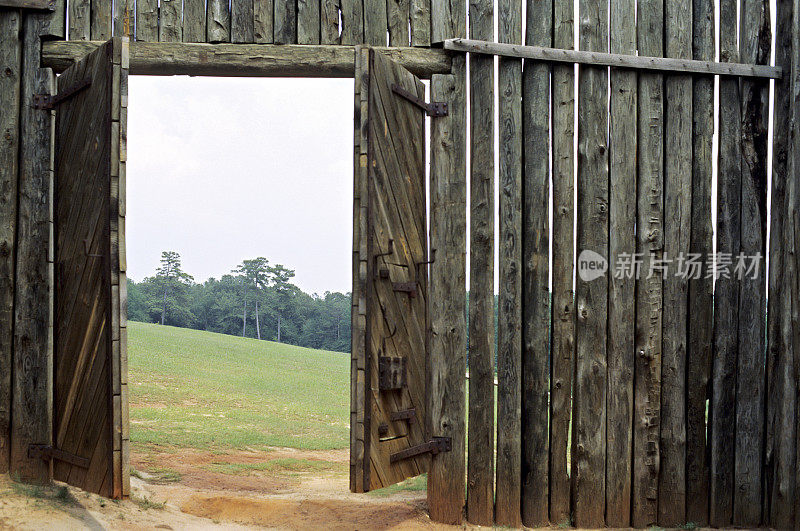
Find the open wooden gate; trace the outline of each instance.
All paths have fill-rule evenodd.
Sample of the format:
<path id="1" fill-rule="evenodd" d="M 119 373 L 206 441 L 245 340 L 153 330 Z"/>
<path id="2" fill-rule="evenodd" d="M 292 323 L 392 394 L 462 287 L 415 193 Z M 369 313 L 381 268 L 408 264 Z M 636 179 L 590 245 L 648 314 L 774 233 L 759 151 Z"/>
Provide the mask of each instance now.
<path id="1" fill-rule="evenodd" d="M 351 428 L 351 491 L 362 492 L 384 487 L 428 471 L 431 452 L 446 451 L 447 439 L 428 439 L 426 419 L 426 374 L 428 334 L 427 299 L 427 247 L 425 169 L 425 88 L 420 80 L 376 50 L 360 47 L 356 52 L 354 239 L 354 263 Z M 433 113 L 445 111 L 440 107 L 430 107 Z"/>
<path id="2" fill-rule="evenodd" d="M 126 276 L 124 234 L 128 43 L 118 37 L 108 42 L 63 73 L 58 79 L 57 96 L 40 98 L 41 106 L 56 109 L 54 203 L 55 258 L 54 337 L 54 446 L 32 449 L 53 460 L 53 475 L 55 479 L 107 497 L 120 498 L 129 494 L 129 450 L 126 336 Z"/>

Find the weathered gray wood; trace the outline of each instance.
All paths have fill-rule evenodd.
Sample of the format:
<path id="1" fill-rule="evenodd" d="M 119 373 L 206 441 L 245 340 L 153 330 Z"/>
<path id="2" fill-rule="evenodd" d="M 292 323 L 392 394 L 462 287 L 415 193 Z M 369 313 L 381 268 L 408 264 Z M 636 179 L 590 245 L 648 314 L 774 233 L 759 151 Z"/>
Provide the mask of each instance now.
<path id="1" fill-rule="evenodd" d="M 320 0 L 297 0 L 297 39 L 298 44 L 320 44 Z"/>
<path id="2" fill-rule="evenodd" d="M 352 45 L 364 43 L 363 8 L 362 0 L 340 0 L 341 4 L 341 19 L 342 23 L 341 36 L 341 43 L 347 45 Z"/>
<path id="3" fill-rule="evenodd" d="M 54 7 L 49 0 L 0 0 L 0 7 L 7 8 L 12 8 L 30 10 L 35 10 L 54 11 Z"/>
<path id="4" fill-rule="evenodd" d="M 113 17 L 112 8 L 112 2 L 105 0 L 91 0 L 91 39 L 104 41 L 110 39 L 112 35 L 112 21 Z"/>
<path id="5" fill-rule="evenodd" d="M 469 392 L 467 518 L 471 524 L 492 526 L 494 517 L 494 363 L 495 359 L 494 314 L 494 123 L 494 58 L 470 54 L 470 272 L 469 299 Z M 483 39 L 493 39 L 493 3 L 489 0 L 472 0 L 469 5 L 470 15 L 470 37 Z"/>
<path id="6" fill-rule="evenodd" d="M 159 11 L 159 25 L 158 30 L 159 42 L 182 42 L 182 4 L 181 0 L 160 0 Z"/>
<path id="7" fill-rule="evenodd" d="M 431 43 L 441 43 L 448 39 L 466 37 L 466 4 L 463 2 L 451 2 L 448 0 L 431 0 L 431 34 L 430 39 Z M 498 4 L 498 20 L 502 20 L 501 11 Z M 505 30 L 499 29 L 499 35 L 502 35 Z M 515 44 L 521 44 L 521 36 L 519 42 L 514 41 Z M 500 38 L 500 42 L 510 42 Z"/>
<path id="8" fill-rule="evenodd" d="M 45 483 L 49 481 L 49 467 L 42 459 L 28 457 L 28 445 L 33 444 L 50 444 L 52 436 L 52 382 L 50 370 L 52 366 L 52 352 L 48 347 L 48 332 L 50 322 L 48 269 L 49 209 L 42 205 L 48 205 L 50 194 L 50 168 L 52 113 L 35 109 L 32 104 L 33 94 L 52 93 L 54 80 L 51 70 L 40 68 L 40 31 L 47 26 L 47 15 L 25 14 L 24 19 L 22 53 L 18 215 L 15 278 L 14 329 L 14 350 L 12 392 L 11 460 L 10 473 L 26 481 Z"/>
<path id="9" fill-rule="evenodd" d="M 608 320 L 608 367 L 606 481 L 606 525 L 613 527 L 626 527 L 630 525 L 632 454 L 633 383 L 635 312 L 635 278 L 628 274 L 610 274 L 609 279 Z M 636 221 L 636 205 L 632 198 L 636 196 L 636 158 L 630 155 L 637 150 L 637 74 L 633 71 L 611 70 L 610 124 L 609 255 L 610 265 L 616 265 L 621 256 L 632 256 L 636 251 L 635 225 Z M 610 52 L 622 54 L 634 54 L 636 49 L 636 27 L 628 21 L 635 4 L 633 0 L 612 0 L 610 24 Z"/>
<path id="10" fill-rule="evenodd" d="M 158 41 L 158 4 L 157 0 L 136 0 L 136 40 L 141 41 L 154 42 Z M 73 0 L 70 4 L 70 10 L 71 18 L 73 15 L 72 6 L 76 3 Z M 73 39 L 70 32 L 70 39 Z"/>
<path id="11" fill-rule="evenodd" d="M 762 468 L 764 425 L 765 368 L 764 364 L 766 295 L 765 273 L 766 269 L 767 197 L 767 143 L 769 108 L 769 82 L 765 80 L 746 80 L 741 83 L 742 96 L 741 119 L 742 148 L 741 207 L 741 234 L 740 251 L 749 257 L 759 256 L 753 272 L 736 279 L 739 283 L 739 302 L 736 405 L 736 435 L 734 477 L 733 524 L 743 526 L 758 526 L 761 522 L 762 496 Z M 768 64 L 770 60 L 771 42 L 769 3 L 765 0 L 744 0 L 740 6 L 740 59 L 751 63 Z M 746 267 L 752 264 L 748 258 Z"/>
<path id="12" fill-rule="evenodd" d="M 233 44 L 217 45 L 193 43 L 155 43 L 137 42 L 130 45 L 130 73 L 136 75 L 164 75 L 290 77 L 354 77 L 354 47 L 331 45 L 261 45 Z M 434 74 L 450 73 L 452 62 L 450 53 L 442 50 L 419 48 L 376 48 L 418 77 L 427 78 Z M 51 41 L 43 44 L 43 64 L 60 72 L 99 46 L 98 42 Z"/>
<path id="13" fill-rule="evenodd" d="M 47 26 L 42 29 L 42 35 L 50 38 L 65 39 L 67 35 L 67 0 L 52 0 L 51 3 L 52 7 Z"/>
<path id="14" fill-rule="evenodd" d="M 726 267 L 729 278 L 719 277 L 716 281 L 714 297 L 714 310 L 715 326 L 712 395 L 710 413 L 711 441 L 710 524 L 719 527 L 729 526 L 732 521 L 736 427 L 735 399 L 738 334 L 739 282 L 733 278 L 732 265 L 720 264 L 719 268 Z M 741 104 L 738 79 L 722 77 L 719 86 L 719 146 L 717 212 L 717 257 L 722 253 L 734 258 L 740 253 L 741 218 Z M 737 39 L 737 1 L 723 0 L 720 4 L 720 61 L 738 61 Z"/>
<path id="15" fill-rule="evenodd" d="M 550 522 L 559 525 L 568 525 L 571 520 L 570 481 L 567 462 L 571 409 L 572 377 L 574 363 L 574 322 L 575 318 L 573 292 L 574 248 L 574 128 L 575 110 L 573 65 L 554 65 L 552 75 L 553 167 L 552 318 L 552 356 L 550 402 Z M 554 0 L 553 46 L 571 50 L 574 42 L 574 5 L 572 0 Z"/>
<path id="16" fill-rule="evenodd" d="M 364 43 L 375 46 L 387 46 L 387 31 L 388 27 L 387 8 L 387 0 L 363 0 L 364 20 L 363 19 L 364 39 Z"/>
<path id="17" fill-rule="evenodd" d="M 550 68 L 548 64 L 525 61 L 522 82 L 523 169 L 522 192 L 522 299 L 522 413 L 521 422 L 522 480 L 521 505 L 522 521 L 525 526 L 536 527 L 547 525 L 549 520 L 549 444 L 548 411 L 550 342 L 549 238 L 550 122 Z M 529 1 L 526 12 L 526 45 L 552 46 L 552 1 Z"/>
<path id="18" fill-rule="evenodd" d="M 432 425 L 431 436 L 451 437 L 452 451 L 432 456 L 428 479 L 428 508 L 432 521 L 456 525 L 462 523 L 465 500 L 465 475 L 466 383 L 464 377 L 467 347 L 466 326 L 466 182 L 466 93 L 465 58 L 457 58 L 456 75 L 434 75 L 431 81 L 431 100 L 448 102 L 448 117 L 434 119 L 431 124 L 430 215 L 430 247 L 436 250 L 435 260 L 431 265 L 430 294 L 430 310 L 431 330 L 429 359 L 430 405 L 428 410 Z"/>
<path id="19" fill-rule="evenodd" d="M 522 131 L 519 126 L 522 122 L 521 98 L 522 94 L 522 60 L 515 58 L 501 58 L 499 62 L 498 80 L 499 100 L 499 149 L 499 264 L 497 349 L 497 417 L 495 523 L 500 526 L 519 527 L 521 523 L 521 416 L 522 366 L 521 322 L 522 316 Z M 522 43 L 522 0 L 503 0 L 498 3 L 498 37 L 501 42 Z M 434 30 L 437 26 L 437 15 L 441 14 L 435 7 L 439 2 L 434 2 Z"/>
<path id="20" fill-rule="evenodd" d="M 340 13 L 339 8 L 340 0 L 321 0 L 320 15 L 320 29 L 321 33 L 320 44 L 339 44 L 341 39 L 339 31 L 339 19 Z"/>
<path id="21" fill-rule="evenodd" d="M 663 277 L 663 332 L 662 341 L 660 450 L 658 520 L 659 526 L 674 527 L 685 523 L 686 505 L 686 371 L 688 296 L 688 279 L 679 275 L 680 260 L 688 256 L 690 249 L 692 195 L 692 80 L 690 75 L 672 75 L 665 79 L 664 178 L 664 257 L 673 261 L 667 273 Z M 687 59 L 692 58 L 692 5 L 679 0 L 668 0 L 665 4 L 665 56 Z"/>
<path id="22" fill-rule="evenodd" d="M 582 279 L 579 274 L 576 278 L 576 328 L 575 332 L 576 354 L 572 434 L 573 439 L 571 468 L 575 525 L 579 527 L 604 527 L 605 499 L 606 415 L 607 385 L 607 345 L 605 340 L 607 331 L 608 276 L 603 276 L 590 282 Z M 584 67 L 580 69 L 578 93 L 577 252 L 593 252 L 607 258 L 609 241 L 608 208 L 609 197 L 607 135 L 608 116 L 607 112 L 608 80 L 606 68 Z M 582 0 L 579 5 L 580 19 L 580 47 L 585 50 L 606 52 L 608 44 L 608 4 Z"/>
<path id="23" fill-rule="evenodd" d="M 793 342 L 788 340 L 791 315 L 791 280 L 795 261 L 790 259 L 789 251 L 795 249 L 794 240 L 786 237 L 790 233 L 787 189 L 791 187 L 790 169 L 794 168 L 795 144 L 792 140 L 792 119 L 796 110 L 792 108 L 792 83 L 796 78 L 797 65 L 794 61 L 795 31 L 792 0 L 779 0 L 776 4 L 776 64 L 782 66 L 788 75 L 775 83 L 773 157 L 770 223 L 768 304 L 767 395 L 764 473 L 764 522 L 775 528 L 787 529 L 793 526 L 796 492 L 796 403 L 794 360 L 796 353 Z"/>
<path id="24" fill-rule="evenodd" d="M 91 14 L 90 0 L 72 0 L 69 4 L 69 25 L 68 38 L 71 40 L 90 40 L 91 36 L 91 32 L 90 28 L 91 22 Z M 140 4 L 146 5 L 148 0 L 140 0 Z M 147 20 L 143 20 L 143 24 L 147 25 Z"/>
<path id="25" fill-rule="evenodd" d="M 134 9 L 134 0 L 117 0 L 114 5 L 114 16 L 113 35 L 131 37 L 133 36 L 135 16 Z"/>
<path id="26" fill-rule="evenodd" d="M 410 7 L 410 0 L 386 0 L 389 40 L 389 46 L 408 46 L 410 39 L 409 27 Z"/>
<path id="27" fill-rule="evenodd" d="M 275 44 L 292 44 L 297 43 L 297 7 L 296 0 L 279 1 L 274 1 L 274 17 L 273 36 Z"/>
<path id="28" fill-rule="evenodd" d="M 254 0 L 232 0 L 231 5 L 231 43 L 250 43 L 254 42 Z"/>
<path id="29" fill-rule="evenodd" d="M 0 14 L 0 34 L 5 36 L 0 45 L 0 62 L 6 70 L 0 78 L 0 107 L 5 110 L 0 117 L 0 474 L 8 473 L 11 442 L 11 430 L 12 383 L 14 299 L 15 285 L 15 231 L 17 220 L 17 198 L 19 170 L 19 139 L 21 52 L 22 43 L 19 38 L 22 26 L 22 16 L 19 10 L 2 10 Z"/>
<path id="30" fill-rule="evenodd" d="M 431 41 L 430 37 L 431 33 L 431 0 L 410 0 L 410 22 L 411 46 L 429 46 Z"/>
<path id="31" fill-rule="evenodd" d="M 702 526 L 708 523 L 709 473 L 706 433 L 706 404 L 708 396 L 713 337 L 713 280 L 702 273 L 700 277 L 689 280 L 689 301 L 687 365 L 686 468 L 686 520 Z M 703 260 L 713 252 L 712 211 L 711 195 L 713 174 L 712 167 L 712 148 L 714 128 L 714 78 L 710 76 L 693 78 L 693 121 L 692 200 L 690 252 Z M 693 4 L 693 58 L 699 60 L 713 60 L 715 51 L 714 34 L 714 2 L 710 0 L 696 0 Z"/>
<path id="32" fill-rule="evenodd" d="M 183 25 L 182 38 L 184 42 L 206 42 L 206 21 L 205 0 L 184 0 Z"/>
<path id="33" fill-rule="evenodd" d="M 642 253 L 641 274 L 636 284 L 636 313 L 633 442 L 632 523 L 633 527 L 644 527 L 655 524 L 657 519 L 658 478 L 662 337 L 662 273 L 654 267 L 663 256 L 664 236 L 663 209 L 664 163 L 663 152 L 664 112 L 663 75 L 640 71 L 638 91 L 638 136 L 637 227 L 637 252 Z M 639 53 L 649 56 L 663 56 L 663 2 L 655 0 L 639 2 L 639 18 L 637 30 Z"/>
<path id="34" fill-rule="evenodd" d="M 231 38 L 231 15 L 228 2 L 224 0 L 208 0 L 207 5 L 207 42 L 212 43 L 219 43 L 230 42 Z"/>
<path id="35" fill-rule="evenodd" d="M 608 66 L 628 69 L 667 72 L 682 72 L 700 74 L 710 74 L 779 79 L 782 75 L 781 68 L 758 65 L 733 63 L 727 64 L 710 61 L 704 61 L 685 59 L 674 59 L 652 56 L 637 56 L 533 46 L 523 46 L 464 39 L 449 39 L 444 42 L 444 48 L 456 51 L 479 53 L 533 59 L 548 62 L 574 63 L 599 66 Z"/>

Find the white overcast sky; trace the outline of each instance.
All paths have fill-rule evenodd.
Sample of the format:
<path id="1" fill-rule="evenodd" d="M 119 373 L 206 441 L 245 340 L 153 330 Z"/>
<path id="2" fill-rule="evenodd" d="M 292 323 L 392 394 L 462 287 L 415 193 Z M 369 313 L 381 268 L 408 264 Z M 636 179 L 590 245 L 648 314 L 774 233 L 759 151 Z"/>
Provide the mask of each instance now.
<path id="1" fill-rule="evenodd" d="M 209 78 L 130 76 L 129 85 L 127 193 L 127 255 L 129 276 L 137 282 L 154 273 L 162 250 L 176 250 L 182 255 L 184 269 L 200 282 L 227 273 L 243 260 L 261 256 L 296 270 L 296 284 L 306 292 L 350 291 L 352 219 L 353 80 Z"/>

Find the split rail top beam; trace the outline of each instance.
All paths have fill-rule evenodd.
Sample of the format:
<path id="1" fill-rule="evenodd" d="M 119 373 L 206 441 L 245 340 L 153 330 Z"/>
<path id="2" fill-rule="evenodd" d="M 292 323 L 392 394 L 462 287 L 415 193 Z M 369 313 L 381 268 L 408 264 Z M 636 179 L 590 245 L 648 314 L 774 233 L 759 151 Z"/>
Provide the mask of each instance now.
<path id="1" fill-rule="evenodd" d="M 537 60 L 548 62 L 570 63 L 631 69 L 667 72 L 777 79 L 782 79 L 782 69 L 778 67 L 759 65 L 670 58 L 640 56 L 551 48 L 535 46 L 527 46 L 457 38 L 444 41 L 445 50 L 476 53 Z"/>

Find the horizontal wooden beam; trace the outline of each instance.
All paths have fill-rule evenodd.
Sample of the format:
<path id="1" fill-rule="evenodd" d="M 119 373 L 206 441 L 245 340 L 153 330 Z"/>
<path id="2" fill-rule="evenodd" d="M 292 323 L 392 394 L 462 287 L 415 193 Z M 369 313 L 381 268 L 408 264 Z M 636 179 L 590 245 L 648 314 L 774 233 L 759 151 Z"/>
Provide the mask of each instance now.
<path id="1" fill-rule="evenodd" d="M 0 0 L 0 7 L 4 7 L 22 9 L 55 11 L 55 0 Z"/>
<path id="2" fill-rule="evenodd" d="M 355 47 L 351 46 L 325 45 L 217 44 L 206 44 L 162 42 L 130 42 L 130 74 L 141 75 L 176 75 L 238 77 L 314 77 L 345 78 L 354 76 Z M 449 74 L 451 70 L 451 52 L 439 49 L 403 47 L 377 48 L 419 77 L 428 78 L 433 74 Z M 68 67 L 100 46 L 101 42 L 89 41 L 47 41 L 42 44 L 42 66 L 51 68 L 57 73 L 63 72 Z"/>
<path id="3" fill-rule="evenodd" d="M 572 63 L 640 70 L 651 70 L 667 72 L 777 79 L 782 79 L 782 68 L 772 66 L 731 63 L 626 55 L 517 45 L 467 39 L 450 39 L 443 42 L 446 50 L 532 59 L 548 62 Z"/>

